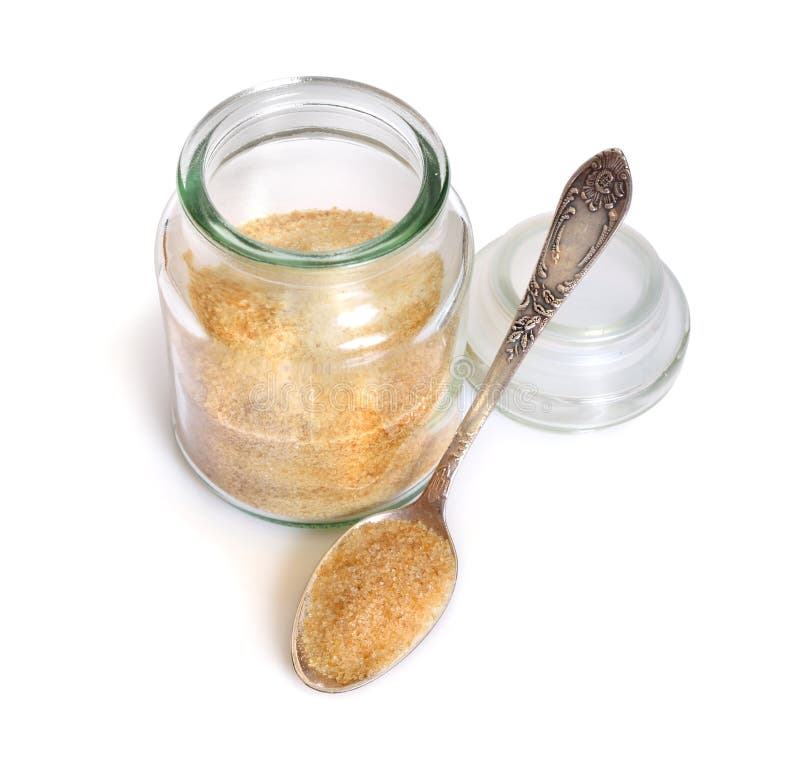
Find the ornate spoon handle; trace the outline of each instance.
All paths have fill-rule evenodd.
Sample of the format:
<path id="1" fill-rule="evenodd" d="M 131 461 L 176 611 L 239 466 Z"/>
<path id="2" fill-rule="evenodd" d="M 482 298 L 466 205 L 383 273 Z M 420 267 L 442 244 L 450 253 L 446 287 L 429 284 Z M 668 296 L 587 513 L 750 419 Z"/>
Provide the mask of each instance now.
<path id="1" fill-rule="evenodd" d="M 427 486 L 423 499 L 433 505 L 443 505 L 456 468 L 518 368 L 542 331 L 606 245 L 625 215 L 631 200 L 631 177 L 626 158 L 619 149 L 608 149 L 595 156 L 581 166 L 566 185 L 535 269 L 513 322 L 476 396 Z"/>

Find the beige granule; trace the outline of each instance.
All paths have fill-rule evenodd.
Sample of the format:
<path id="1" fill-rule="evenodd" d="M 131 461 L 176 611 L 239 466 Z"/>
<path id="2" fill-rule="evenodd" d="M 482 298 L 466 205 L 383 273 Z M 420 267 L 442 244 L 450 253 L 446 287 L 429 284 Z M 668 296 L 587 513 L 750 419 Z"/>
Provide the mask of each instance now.
<path id="1" fill-rule="evenodd" d="M 353 289 L 357 296 L 349 305 L 335 274 L 310 273 L 315 282 L 306 287 L 276 278 L 259 279 L 259 267 L 223 261 L 211 266 L 199 266 L 187 251 L 188 296 L 196 316 L 212 341 L 192 336 L 167 314 L 168 331 L 173 339 L 173 363 L 179 384 L 175 426 L 182 445 L 195 466 L 214 484 L 242 504 L 286 520 L 316 522 L 343 519 L 393 500 L 423 479 L 441 455 L 455 428 L 455 412 L 439 413 L 438 405 L 452 379 L 451 363 L 456 353 L 457 316 L 424 337 L 439 307 L 444 271 L 440 254 L 427 252 L 404 256 L 395 268 L 373 268 Z M 323 249 L 333 242 L 342 247 L 392 224 L 369 213 L 333 209 L 270 216 L 247 223 L 241 229 L 288 244 L 279 234 L 286 225 L 296 244 Z M 343 311 L 367 302 L 378 310 L 353 327 L 339 321 Z M 313 384 L 321 402 L 312 412 L 297 389 L 298 384 Z M 289 392 L 278 406 L 261 406 L 264 391 Z M 371 394 L 391 390 L 398 407 Z M 363 349 L 358 345 L 363 338 L 379 338 L 377 346 Z M 330 405 L 344 396 L 353 400 L 346 408 Z M 310 225 L 304 236 L 301 231 L 304 220 Z"/>
<path id="2" fill-rule="evenodd" d="M 274 214 L 251 220 L 240 227 L 240 231 L 251 238 L 279 248 L 309 253 L 318 253 L 354 247 L 378 236 L 392 227 L 394 222 L 369 212 L 342 210 L 335 207 L 327 210 L 313 210 L 295 211 L 284 214 Z"/>
<path id="3" fill-rule="evenodd" d="M 191 252 L 186 252 L 185 259 L 191 274 L 189 289 L 191 302 L 197 317 L 209 335 L 231 348 L 264 347 L 265 342 L 275 346 L 291 342 L 292 338 L 278 315 L 278 305 L 273 297 L 261 290 L 251 289 L 234 270 L 223 265 L 213 268 L 195 268 Z"/>
<path id="4" fill-rule="evenodd" d="M 309 593 L 301 630 L 301 654 L 307 666 L 342 685 L 349 685 L 380 673 L 411 649 L 437 619 L 446 605 L 455 583 L 456 561 L 449 541 L 422 523 L 400 520 L 362 524 L 344 537 L 320 568 Z"/>

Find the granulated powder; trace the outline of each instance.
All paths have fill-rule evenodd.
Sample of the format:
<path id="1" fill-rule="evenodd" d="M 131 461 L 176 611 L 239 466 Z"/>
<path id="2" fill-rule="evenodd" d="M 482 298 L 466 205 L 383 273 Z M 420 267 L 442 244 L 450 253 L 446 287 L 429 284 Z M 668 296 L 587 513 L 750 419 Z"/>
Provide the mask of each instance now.
<path id="1" fill-rule="evenodd" d="M 451 362 L 455 354 L 457 312 L 433 332 L 427 332 L 441 303 L 443 263 L 438 253 L 419 253 L 404 257 L 397 267 L 373 270 L 368 276 L 368 301 L 377 311 L 350 327 L 341 317 L 348 308 L 338 282 L 317 282 L 304 289 L 278 279 L 262 279 L 251 265 L 223 261 L 212 266 L 196 264 L 193 254 L 187 251 L 188 295 L 193 309 L 208 338 L 193 337 L 174 322 L 170 328 L 174 344 L 173 364 L 179 381 L 178 436 L 191 461 L 211 482 L 242 504 L 290 520 L 318 522 L 341 519 L 390 501 L 424 478 L 442 453 L 455 427 L 451 414 L 437 410 L 452 380 Z M 393 223 L 371 213 L 335 209 L 299 211 L 252 220 L 240 228 L 247 235 L 279 247 L 314 252 L 349 247 L 385 232 Z M 362 346 L 378 339 L 373 349 Z"/>
<path id="2" fill-rule="evenodd" d="M 327 210 L 312 210 L 296 211 L 286 214 L 275 214 L 249 221 L 240 227 L 241 231 L 251 238 L 280 248 L 302 252 L 315 253 L 344 249 L 358 245 L 382 234 L 393 226 L 395 222 L 368 212 L 341 210 L 335 207 Z"/>
<path id="3" fill-rule="evenodd" d="M 320 568 L 309 594 L 302 623 L 300 649 L 305 664 L 324 676 L 344 685 L 358 682 L 383 671 L 409 651 L 439 617 L 451 594 L 456 578 L 456 561 L 449 542 L 421 522 L 391 520 L 382 522 L 363 524 L 344 537 Z"/>

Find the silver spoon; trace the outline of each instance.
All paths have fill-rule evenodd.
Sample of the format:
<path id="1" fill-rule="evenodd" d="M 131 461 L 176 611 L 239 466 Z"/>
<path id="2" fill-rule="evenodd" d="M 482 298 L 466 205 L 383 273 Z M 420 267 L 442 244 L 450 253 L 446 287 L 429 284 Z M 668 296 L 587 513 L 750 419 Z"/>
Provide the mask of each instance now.
<path id="1" fill-rule="evenodd" d="M 383 523 L 394 520 L 421 522 L 444 539 L 455 554 L 444 516 L 446 498 L 454 474 L 464 455 L 523 360 L 544 328 L 608 242 L 624 217 L 631 200 L 631 177 L 625 156 L 619 149 L 608 149 L 591 158 L 572 175 L 564 190 L 536 267 L 513 322 L 475 398 L 421 496 L 411 505 L 367 517 L 349 529 L 322 559 L 311 577 L 298 607 L 292 631 L 292 653 L 294 668 L 303 682 L 319 691 L 340 692 L 355 688 L 377 678 L 399 662 L 427 635 L 436 620 L 425 626 L 412 643 L 378 671 L 353 683 L 340 683 L 318 672 L 306 662 L 302 648 L 302 636 L 310 593 L 320 573 L 320 569 L 339 545 L 363 525 Z M 436 618 L 441 615 L 451 595 L 452 589 Z"/>

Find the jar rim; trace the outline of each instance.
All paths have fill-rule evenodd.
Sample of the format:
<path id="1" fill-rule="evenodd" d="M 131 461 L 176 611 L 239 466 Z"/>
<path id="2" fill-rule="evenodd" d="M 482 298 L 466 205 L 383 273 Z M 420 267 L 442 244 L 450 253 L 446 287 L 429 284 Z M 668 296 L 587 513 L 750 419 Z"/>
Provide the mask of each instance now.
<path id="1" fill-rule="evenodd" d="M 301 268 L 317 268 L 361 264 L 391 253 L 408 244 L 431 226 L 445 205 L 450 187 L 449 163 L 441 140 L 427 121 L 412 107 L 383 90 L 355 81 L 333 77 L 303 76 L 272 81 L 236 93 L 210 110 L 194 128 L 182 149 L 177 170 L 177 191 L 183 208 L 189 219 L 202 235 L 214 244 L 237 255 L 262 263 Z M 279 248 L 248 237 L 233 226 L 224 218 L 213 203 L 206 184 L 206 173 L 209 157 L 226 135 L 214 136 L 224 121 L 248 104 L 263 105 L 273 98 L 320 88 L 334 90 L 339 88 L 352 92 L 389 111 L 414 136 L 421 166 L 420 188 L 414 202 L 401 219 L 385 232 L 372 239 L 349 248 L 312 253 Z"/>

